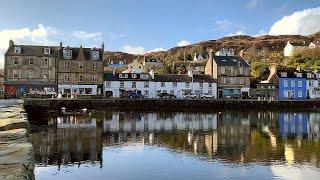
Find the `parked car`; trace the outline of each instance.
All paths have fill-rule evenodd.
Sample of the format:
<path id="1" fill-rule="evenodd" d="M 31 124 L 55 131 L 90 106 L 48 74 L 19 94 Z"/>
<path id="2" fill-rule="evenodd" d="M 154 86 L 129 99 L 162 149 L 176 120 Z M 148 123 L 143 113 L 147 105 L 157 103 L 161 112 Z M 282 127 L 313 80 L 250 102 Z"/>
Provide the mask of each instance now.
<path id="1" fill-rule="evenodd" d="M 204 93 L 201 95 L 201 98 L 205 99 L 208 98 L 214 98 L 214 96 L 212 94 Z"/>
<path id="2" fill-rule="evenodd" d="M 129 92 L 128 95 L 128 97 L 133 98 L 142 98 L 143 97 L 141 93 L 133 92 Z"/>
<path id="3" fill-rule="evenodd" d="M 159 94 L 159 97 L 162 98 L 176 98 L 176 96 L 172 94 L 168 93 L 163 93 Z"/>
<path id="4" fill-rule="evenodd" d="M 193 99 L 197 98 L 199 97 L 195 94 L 187 94 L 183 96 L 184 98 Z"/>

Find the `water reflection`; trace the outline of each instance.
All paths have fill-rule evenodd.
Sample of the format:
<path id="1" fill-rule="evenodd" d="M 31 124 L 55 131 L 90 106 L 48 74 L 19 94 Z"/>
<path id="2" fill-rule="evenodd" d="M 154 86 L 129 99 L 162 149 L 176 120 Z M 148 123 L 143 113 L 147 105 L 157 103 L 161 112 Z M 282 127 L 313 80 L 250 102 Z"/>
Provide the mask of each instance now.
<path id="1" fill-rule="evenodd" d="M 284 167 L 308 165 L 319 171 L 320 159 L 319 131 L 320 123 L 320 113 L 294 112 L 247 112 L 231 111 L 229 112 L 195 113 L 177 112 L 173 113 L 155 112 L 142 113 L 124 112 L 102 112 L 85 115 L 49 117 L 45 119 L 47 125 L 37 129 L 39 123 L 33 123 L 31 137 L 35 150 L 36 164 L 40 166 L 56 165 L 60 169 L 61 165 L 78 166 L 85 164 L 98 168 L 103 168 L 103 154 L 108 154 L 111 147 L 119 150 L 126 147 L 138 148 L 134 145 L 157 148 L 164 148 L 176 154 L 186 154 L 206 162 L 220 162 L 225 165 L 230 164 L 254 166 L 261 165 L 268 167 L 274 170 L 277 165 Z"/>

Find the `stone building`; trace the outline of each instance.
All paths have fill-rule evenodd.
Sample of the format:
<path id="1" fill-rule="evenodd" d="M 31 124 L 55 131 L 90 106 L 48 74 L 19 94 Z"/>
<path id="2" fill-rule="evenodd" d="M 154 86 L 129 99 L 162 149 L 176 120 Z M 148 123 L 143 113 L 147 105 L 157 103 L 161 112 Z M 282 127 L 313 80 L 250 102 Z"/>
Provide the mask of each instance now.
<path id="1" fill-rule="evenodd" d="M 210 75 L 215 79 L 217 79 L 218 87 L 218 97 L 230 97 L 238 95 L 249 95 L 250 85 L 250 72 L 251 68 L 245 60 L 239 56 L 213 56 L 212 50 L 210 50 L 209 59 L 206 65 L 205 70 L 205 74 Z"/>
<path id="2" fill-rule="evenodd" d="M 148 73 L 149 71 L 149 69 L 141 63 L 137 61 L 139 60 L 136 59 L 135 60 L 127 65 L 127 69 L 124 71 L 122 72 L 125 73 Z"/>
<path id="3" fill-rule="evenodd" d="M 95 48 L 97 47 L 89 48 L 83 48 L 81 45 L 80 48 L 66 46 L 64 48 L 60 42 L 58 61 L 58 77 L 57 77 L 59 93 L 66 94 L 72 94 L 95 95 L 102 94 L 103 82 L 103 74 L 104 70 L 103 63 L 103 58 L 104 46 L 102 43 L 102 48 Z"/>
<path id="4" fill-rule="evenodd" d="M 56 89 L 56 61 L 57 57 L 58 47 L 52 46 L 44 46 L 22 45 L 15 44 L 11 39 L 9 42 L 9 47 L 5 53 L 5 63 L 4 76 L 5 96 L 8 97 L 18 97 L 25 93 L 39 92 L 43 92 L 45 88 Z"/>
<path id="5" fill-rule="evenodd" d="M 143 62 L 143 64 L 146 68 L 151 69 L 159 69 L 163 67 L 163 60 L 159 58 L 145 58 Z"/>

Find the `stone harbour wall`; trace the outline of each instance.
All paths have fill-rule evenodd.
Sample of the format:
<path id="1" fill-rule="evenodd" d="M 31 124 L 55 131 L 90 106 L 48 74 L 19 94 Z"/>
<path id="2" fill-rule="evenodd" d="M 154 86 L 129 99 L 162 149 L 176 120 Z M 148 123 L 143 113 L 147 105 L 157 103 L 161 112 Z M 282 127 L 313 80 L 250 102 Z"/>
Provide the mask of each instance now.
<path id="1" fill-rule="evenodd" d="M 0 103 L 0 179 L 13 180 L 19 179 L 24 180 L 31 180 L 35 179 L 34 172 L 34 152 L 33 147 L 30 141 L 28 136 L 29 130 L 29 124 L 23 109 L 23 101 L 13 102 L 12 105 L 1 106 L 9 101 L 1 100 Z"/>

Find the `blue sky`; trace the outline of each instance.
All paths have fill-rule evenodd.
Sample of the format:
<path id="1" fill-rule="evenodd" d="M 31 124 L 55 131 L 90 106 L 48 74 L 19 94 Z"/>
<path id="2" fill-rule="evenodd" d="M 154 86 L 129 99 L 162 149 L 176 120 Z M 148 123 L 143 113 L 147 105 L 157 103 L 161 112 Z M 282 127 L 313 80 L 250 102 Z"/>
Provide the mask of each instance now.
<path id="1" fill-rule="evenodd" d="M 295 12 L 302 13 L 296 17 L 292 17 L 296 22 L 297 26 L 302 27 L 300 15 L 307 19 L 311 19 L 313 23 L 320 24 L 320 5 L 320 0 L 225 0 L 221 1 L 209 0 L 115 0 L 71 0 L 67 1 L 59 0 L 1 0 L 0 11 L 0 49 L 7 47 L 9 38 L 18 43 L 37 44 L 55 44 L 61 41 L 68 45 L 77 46 L 81 44 L 87 46 L 100 45 L 103 41 L 107 50 L 116 51 L 125 51 L 135 53 L 142 53 L 156 49 L 167 49 L 176 46 L 180 41 L 180 45 L 198 42 L 203 40 L 216 39 L 227 35 L 240 34 L 256 35 L 267 34 L 305 34 L 312 33 L 316 29 L 320 32 L 320 25 L 315 28 L 314 24 L 310 24 L 311 30 L 293 27 L 288 32 L 284 31 L 287 27 L 284 21 L 271 33 L 270 28 L 285 16 L 293 16 Z M 305 16 L 302 12 L 311 8 L 316 9 Z"/>

